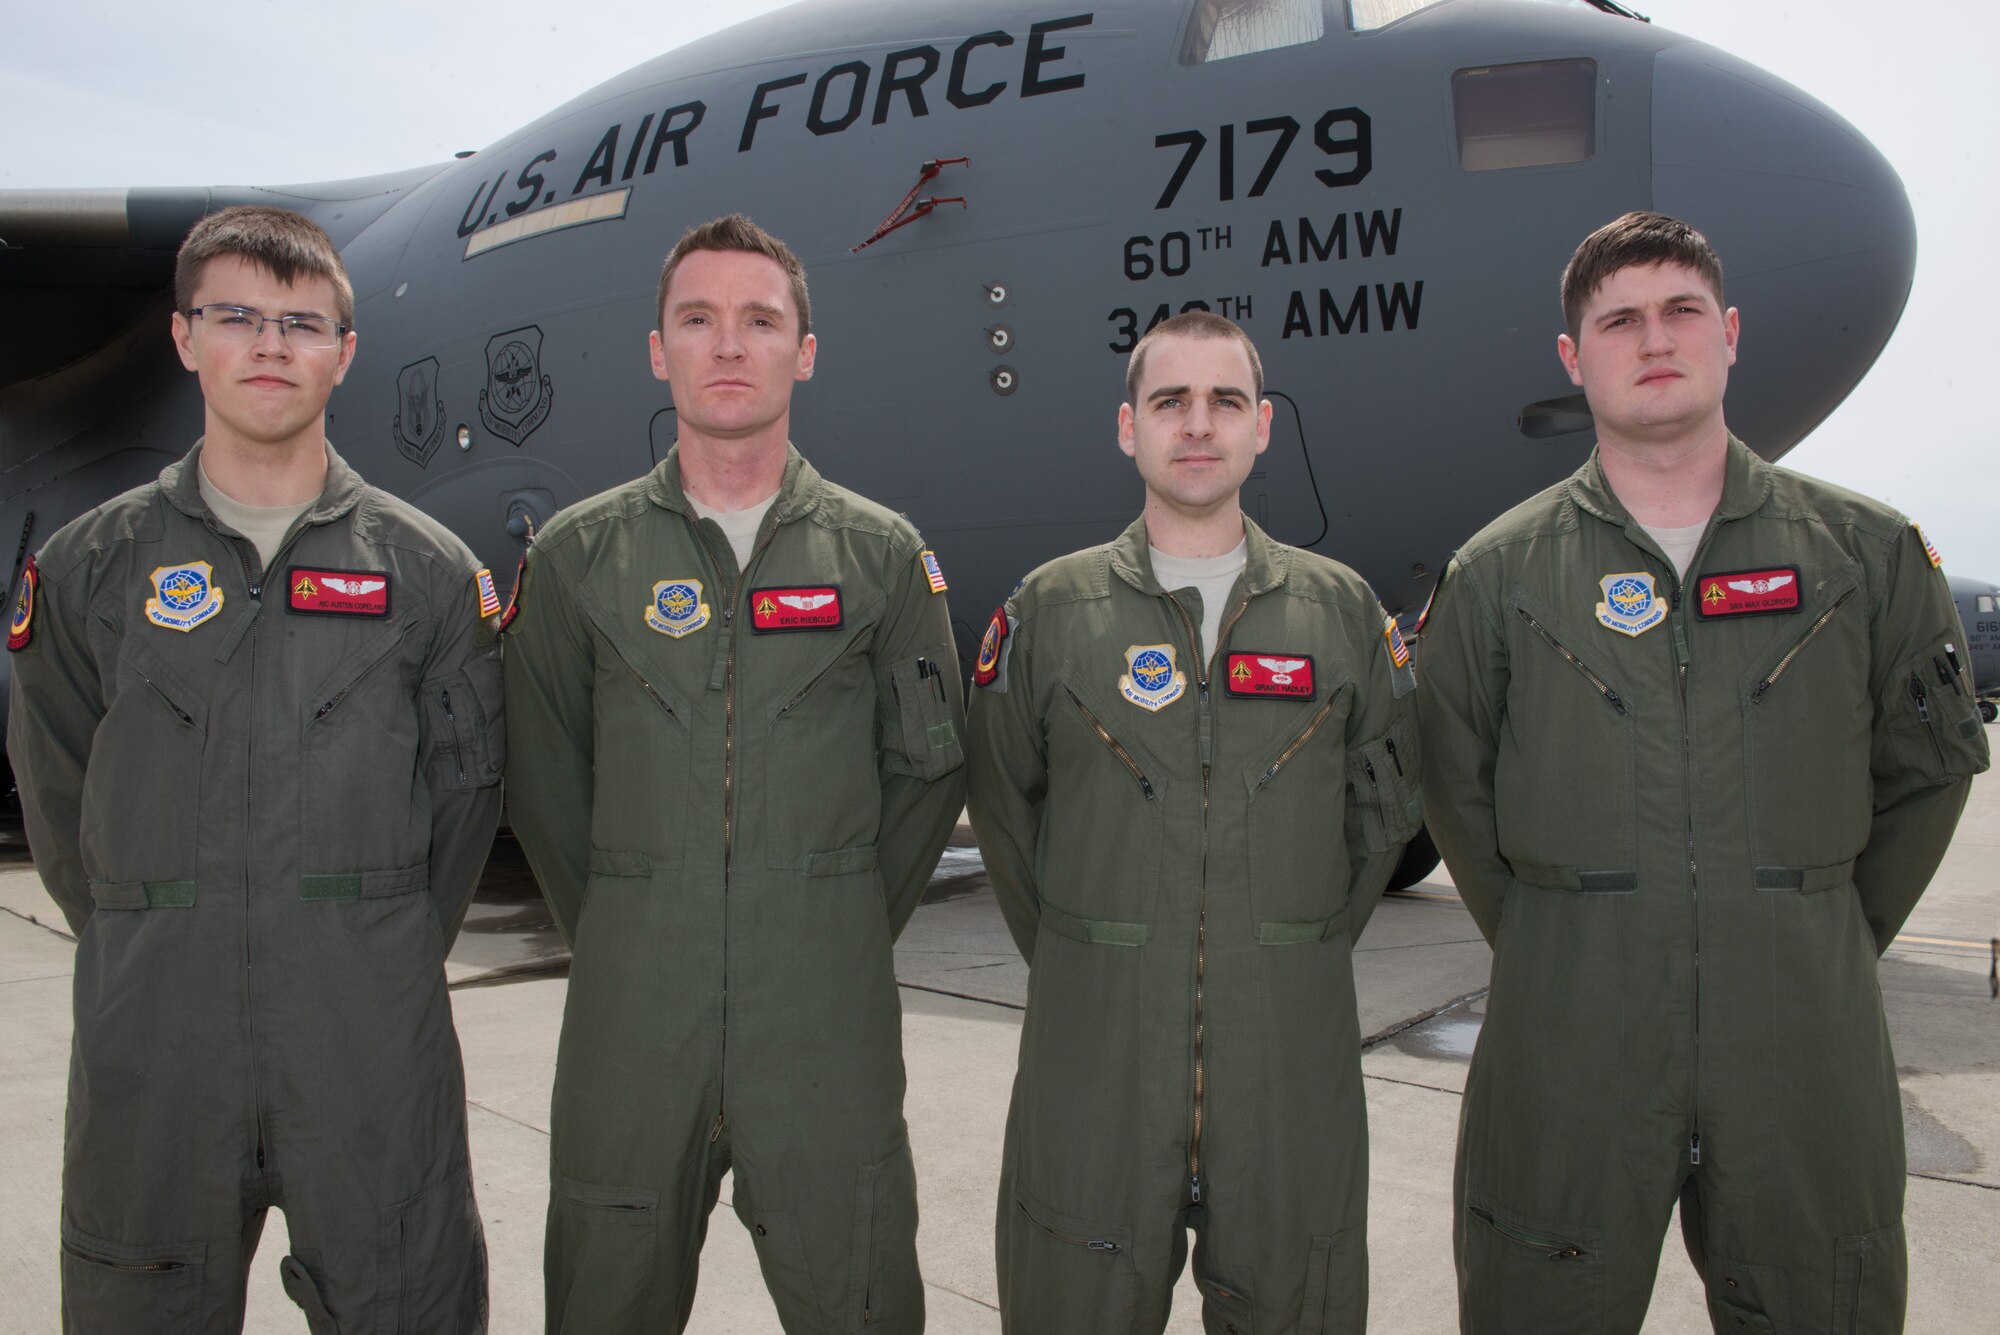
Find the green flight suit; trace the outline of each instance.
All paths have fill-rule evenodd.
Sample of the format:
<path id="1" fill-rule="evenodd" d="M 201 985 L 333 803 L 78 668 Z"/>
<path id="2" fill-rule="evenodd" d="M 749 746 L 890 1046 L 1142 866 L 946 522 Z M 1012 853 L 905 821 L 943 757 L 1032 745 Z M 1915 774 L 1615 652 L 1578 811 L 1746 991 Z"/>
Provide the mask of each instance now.
<path id="1" fill-rule="evenodd" d="M 499 815 L 503 736 L 499 644 L 481 612 L 477 560 L 442 525 L 362 481 L 330 448 L 324 493 L 293 525 L 267 571 L 253 543 L 220 525 L 199 495 L 197 446 L 158 477 L 66 525 L 43 547 L 13 670 L 8 741 L 38 872 L 78 936 L 61 1229 L 63 1328 L 78 1335 L 221 1335 L 242 1328 L 246 1270 L 270 1206 L 283 1209 L 293 1251 L 280 1268 L 314 1335 L 485 1329 L 485 1246 L 469 1173 L 462 1067 L 441 965 L 477 884 Z M 328 576 L 362 591 L 335 597 Z"/>
<path id="2" fill-rule="evenodd" d="M 1989 763 L 1952 600 L 1919 532 L 1884 505 L 1766 463 L 1731 438 L 1723 497 L 1683 580 L 1609 490 L 1595 454 L 1574 476 L 1500 517 L 1462 549 L 1438 589 L 1421 644 L 1426 795 L 1432 833 L 1495 957 L 1486 1018 L 1468 1076 L 1457 1161 L 1455 1241 L 1464 1332 L 1626 1332 L 1640 1329 L 1675 1199 L 1717 1330 L 1838 1333 L 1900 1331 L 1905 1297 L 1904 1147 L 1898 1086 L 1875 967 L 1939 864 L 1974 775 Z"/>
<path id="3" fill-rule="evenodd" d="M 1247 521 L 1247 563 L 1224 614 L 1211 666 L 1194 647 L 1202 612 L 1195 590 L 1163 591 L 1152 575 L 1143 518 L 1113 543 L 1064 557 L 1032 573 L 998 613 L 982 647 L 970 717 L 970 814 L 1001 908 L 1032 971 L 998 1202 L 997 1246 L 1003 1328 L 1026 1335 L 1115 1335 L 1162 1330 L 1192 1227 L 1207 1330 L 1262 1335 L 1359 1331 L 1365 1327 L 1367 1141 L 1350 949 L 1420 819 L 1413 676 L 1370 589 L 1346 567 L 1273 541 Z"/>
<path id="4" fill-rule="evenodd" d="M 565 510 L 534 541 L 509 642 L 507 681 L 517 739 L 508 776 L 510 818 L 574 955 L 552 1099 L 552 1186 L 545 1259 L 548 1331 L 582 1335 L 682 1329 L 693 1301 L 698 1254 L 724 1171 L 734 1166 L 734 1199 L 787 1332 L 921 1331 L 924 1299 L 915 1253 L 916 1187 L 902 1105 L 905 1080 L 892 944 L 917 905 L 963 802 L 962 702 L 946 600 L 927 577 L 928 552 L 907 520 L 826 481 L 793 449 L 745 572 L 715 522 L 697 519 L 679 483 L 678 448 L 647 476 Z"/>

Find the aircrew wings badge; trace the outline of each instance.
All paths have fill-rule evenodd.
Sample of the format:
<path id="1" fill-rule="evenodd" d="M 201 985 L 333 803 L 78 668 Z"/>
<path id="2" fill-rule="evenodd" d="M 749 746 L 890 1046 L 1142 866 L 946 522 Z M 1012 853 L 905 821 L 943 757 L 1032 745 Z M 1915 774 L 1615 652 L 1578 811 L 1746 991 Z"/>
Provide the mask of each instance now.
<path id="1" fill-rule="evenodd" d="M 212 565 L 204 560 L 155 568 L 150 576 L 156 595 L 145 601 L 145 613 L 149 621 L 158 626 L 186 633 L 218 615 L 224 603 L 224 594 L 214 585 Z"/>
<path id="2" fill-rule="evenodd" d="M 26 560 L 9 627 L 6 647 L 12 652 L 18 652 L 26 648 L 32 640 L 34 615 L 39 591 L 39 571 L 35 556 L 31 554 Z"/>
<path id="3" fill-rule="evenodd" d="M 1702 620 L 1739 616 L 1796 612 L 1802 604 L 1798 566 L 1725 572 L 1700 576 L 1697 585 L 1697 613 Z"/>
<path id="4" fill-rule="evenodd" d="M 1129 702 L 1151 712 L 1156 712 L 1177 700 L 1186 692 L 1186 675 L 1176 667 L 1174 647 L 1170 644 L 1133 645 L 1124 652 L 1129 671 L 1118 679 L 1120 694 Z"/>
<path id="5" fill-rule="evenodd" d="M 1608 574 L 1599 581 L 1604 600 L 1595 607 L 1597 619 L 1606 627 L 1634 637 L 1654 627 L 1667 617 L 1667 607 L 1656 591 L 1652 573 L 1647 571 Z"/>
<path id="6" fill-rule="evenodd" d="M 757 633 L 833 630 L 844 624 L 839 586 L 768 587 L 750 590 L 751 629 Z"/>
<path id="7" fill-rule="evenodd" d="M 698 579 L 670 579 L 656 582 L 652 589 L 652 600 L 645 612 L 645 623 L 654 631 L 676 639 L 697 631 L 708 624 L 711 618 L 711 609 L 703 599 L 703 586 Z"/>
<path id="8" fill-rule="evenodd" d="M 1314 659 L 1304 653 L 1232 652 L 1227 655 L 1224 684 L 1225 695 L 1237 698 L 1311 700 L 1315 694 Z"/>
<path id="9" fill-rule="evenodd" d="M 945 593 L 948 587 L 935 554 L 930 549 L 925 549 L 920 552 L 920 561 L 924 570 L 930 591 L 935 594 Z"/>
<path id="10" fill-rule="evenodd" d="M 308 568 L 290 567 L 287 577 L 288 595 L 287 611 L 298 614 L 349 616 L 379 619 L 388 617 L 391 609 L 391 586 L 388 572 Z"/>

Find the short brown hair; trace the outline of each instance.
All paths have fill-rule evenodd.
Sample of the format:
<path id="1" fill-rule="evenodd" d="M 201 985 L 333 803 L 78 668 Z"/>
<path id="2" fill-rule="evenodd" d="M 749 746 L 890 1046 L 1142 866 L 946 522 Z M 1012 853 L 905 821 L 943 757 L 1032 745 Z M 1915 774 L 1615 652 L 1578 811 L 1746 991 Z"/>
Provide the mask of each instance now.
<path id="1" fill-rule="evenodd" d="M 326 232 L 310 219 L 290 210 L 261 205 L 234 205 L 202 218 L 191 228 L 177 255 L 174 282 L 176 308 L 183 312 L 189 310 L 207 262 L 231 254 L 267 271 L 281 283 L 290 286 L 304 279 L 326 279 L 334 287 L 337 323 L 350 328 L 354 322 L 354 291 L 341 257 Z"/>
<path id="2" fill-rule="evenodd" d="M 1719 307 L 1723 305 L 1723 272 L 1719 257 L 1703 235 L 1684 222 L 1658 212 L 1632 211 L 1595 230 L 1579 245 L 1563 271 L 1560 292 L 1567 328 L 1572 341 L 1580 339 L 1583 309 L 1612 275 L 1628 267 L 1673 264 L 1695 270 L 1712 290 Z"/>
<path id="3" fill-rule="evenodd" d="M 1264 374 L 1260 356 L 1246 332 L 1234 321 L 1208 311 L 1194 310 L 1171 317 L 1153 328 L 1142 337 L 1130 355 L 1126 376 L 1127 402 L 1137 403 L 1146 356 L 1152 344 L 1163 338 L 1175 336 L 1202 339 L 1233 339 L 1239 342 L 1246 353 L 1253 375 L 1253 397 L 1261 399 L 1264 386 Z"/>
<path id="4" fill-rule="evenodd" d="M 741 252 L 761 255 L 777 263 L 787 275 L 800 323 L 800 342 L 811 332 L 811 309 L 804 266 L 788 246 L 742 214 L 731 214 L 688 229 L 681 237 L 664 262 L 658 285 L 656 312 L 664 322 L 667 295 L 672 278 L 681 260 L 690 253 L 698 251 Z"/>

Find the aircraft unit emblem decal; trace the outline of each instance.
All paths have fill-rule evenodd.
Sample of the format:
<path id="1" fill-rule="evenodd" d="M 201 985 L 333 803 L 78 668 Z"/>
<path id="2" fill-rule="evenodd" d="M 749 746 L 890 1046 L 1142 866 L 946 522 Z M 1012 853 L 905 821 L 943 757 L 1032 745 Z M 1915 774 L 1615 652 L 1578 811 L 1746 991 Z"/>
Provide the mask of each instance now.
<path id="1" fill-rule="evenodd" d="M 1602 625 L 1634 638 L 1666 619 L 1667 609 L 1657 592 L 1651 571 L 1609 573 L 1598 581 L 1605 600 L 1596 605 L 1596 617 Z"/>
<path id="2" fill-rule="evenodd" d="M 756 633 L 834 630 L 844 624 L 839 586 L 807 586 L 767 587 L 750 590 L 751 629 Z"/>
<path id="3" fill-rule="evenodd" d="M 1225 694 L 1235 698 L 1310 700 L 1316 695 L 1316 688 L 1313 657 L 1305 654 L 1245 651 L 1228 653 L 1224 677 Z"/>
<path id="4" fill-rule="evenodd" d="M 488 386 L 479 395 L 479 415 L 489 430 L 518 447 L 546 420 L 552 407 L 552 379 L 541 371 L 540 360 L 543 338 L 540 327 L 531 325 L 493 336 L 487 343 Z"/>
<path id="5" fill-rule="evenodd" d="M 1171 644 L 1132 645 L 1124 652 L 1129 671 L 1118 679 L 1119 692 L 1129 702 L 1149 712 L 1157 712 L 1181 697 L 1186 690 L 1186 675 L 1176 666 L 1175 649 Z"/>
<path id="6" fill-rule="evenodd" d="M 212 565 L 204 560 L 176 565 L 158 567 L 150 574 L 156 595 L 146 600 L 145 611 L 147 618 L 156 625 L 185 633 L 210 620 L 220 612 L 224 603 L 224 593 L 214 585 Z"/>
<path id="7" fill-rule="evenodd" d="M 1697 611 L 1703 620 L 1740 616 L 1798 612 L 1802 606 L 1799 566 L 1782 567 L 1724 572 L 1700 576 L 1698 580 Z"/>
<path id="8" fill-rule="evenodd" d="M 652 601 L 645 611 L 646 624 L 655 631 L 677 639 L 697 631 L 708 624 L 711 619 L 711 609 L 703 599 L 703 586 L 698 579 L 675 579 L 656 582 L 652 590 Z"/>
<path id="9" fill-rule="evenodd" d="M 435 358 L 428 357 L 403 368 L 398 377 L 398 401 L 400 410 L 393 421 L 398 450 L 421 468 L 428 466 L 444 436 L 444 406 L 437 393 L 439 365 Z"/>

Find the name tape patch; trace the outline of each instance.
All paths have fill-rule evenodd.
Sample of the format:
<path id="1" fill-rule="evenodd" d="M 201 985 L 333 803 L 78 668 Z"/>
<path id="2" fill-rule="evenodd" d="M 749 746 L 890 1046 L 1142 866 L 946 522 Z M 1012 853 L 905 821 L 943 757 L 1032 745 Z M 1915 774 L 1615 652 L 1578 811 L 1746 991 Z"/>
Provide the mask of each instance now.
<path id="1" fill-rule="evenodd" d="M 1799 566 L 1780 567 L 1726 572 L 1699 576 L 1697 592 L 1697 611 L 1702 619 L 1795 612 L 1802 606 Z"/>
<path id="2" fill-rule="evenodd" d="M 386 618 L 391 611 L 391 584 L 388 572 L 310 568 L 293 566 L 287 573 L 288 612 L 303 614 Z"/>
<path id="3" fill-rule="evenodd" d="M 843 623 L 840 590 L 836 585 L 820 586 L 770 587 L 750 590 L 751 625 L 754 632 L 813 631 L 838 629 Z"/>
<path id="4" fill-rule="evenodd" d="M 1314 660 L 1310 655 L 1247 651 L 1230 653 L 1227 658 L 1225 678 L 1225 695 L 1241 698 L 1311 700 L 1315 694 Z"/>

